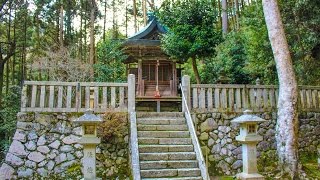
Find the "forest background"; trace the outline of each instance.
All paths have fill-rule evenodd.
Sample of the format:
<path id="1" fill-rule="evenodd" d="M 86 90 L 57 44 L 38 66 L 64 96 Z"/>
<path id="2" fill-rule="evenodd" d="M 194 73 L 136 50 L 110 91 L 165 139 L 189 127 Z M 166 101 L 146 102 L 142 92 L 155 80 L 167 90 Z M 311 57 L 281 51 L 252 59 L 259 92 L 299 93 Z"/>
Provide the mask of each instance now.
<path id="1" fill-rule="evenodd" d="M 185 61 L 183 73 L 191 75 L 193 83 L 216 83 L 221 75 L 228 77 L 231 83 L 242 84 L 253 84 L 258 77 L 263 84 L 278 84 L 275 64 L 262 9 L 262 4 L 260 0 L 189 0 L 182 1 L 174 0 L 40 0 L 1 0 L 0 5 L 0 135 L 0 149 L 3 154 L 9 146 L 16 123 L 16 114 L 19 110 L 20 90 L 24 80 L 51 81 L 87 81 L 120 82 L 126 80 L 125 66 L 121 61 L 126 58 L 121 48 L 121 41 L 144 27 L 147 23 L 147 12 L 155 12 L 161 22 L 169 29 L 169 33 L 162 38 L 164 51 L 173 57 L 181 59 Z M 292 0 L 280 0 L 279 3 L 282 17 L 298 82 L 301 85 L 320 85 L 320 5 L 317 1 L 311 0 L 296 1 Z M 172 51 L 176 47 L 180 51 Z"/>

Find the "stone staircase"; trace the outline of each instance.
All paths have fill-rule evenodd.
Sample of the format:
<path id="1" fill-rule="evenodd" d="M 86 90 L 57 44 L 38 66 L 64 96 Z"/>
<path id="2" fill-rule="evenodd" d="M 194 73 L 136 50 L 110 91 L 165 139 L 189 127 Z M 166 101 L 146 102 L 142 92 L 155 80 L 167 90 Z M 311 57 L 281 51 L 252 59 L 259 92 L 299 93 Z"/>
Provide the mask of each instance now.
<path id="1" fill-rule="evenodd" d="M 155 112 L 142 112 L 137 114 L 138 145 L 139 147 L 140 171 L 142 179 L 159 179 L 194 180 L 200 180 L 202 179 L 200 170 L 198 166 L 198 163 L 188 128 L 183 113 L 171 112 L 153 113 Z"/>

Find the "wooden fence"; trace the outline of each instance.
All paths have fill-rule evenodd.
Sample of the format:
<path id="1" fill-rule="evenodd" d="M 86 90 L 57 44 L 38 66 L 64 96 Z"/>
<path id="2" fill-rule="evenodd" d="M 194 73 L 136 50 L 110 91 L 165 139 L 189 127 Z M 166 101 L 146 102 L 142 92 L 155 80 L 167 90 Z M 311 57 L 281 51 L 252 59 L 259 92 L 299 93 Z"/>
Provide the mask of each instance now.
<path id="1" fill-rule="evenodd" d="M 278 87 L 269 85 L 242 85 L 220 84 L 191 84 L 191 106 L 194 111 L 202 111 L 237 112 L 241 112 L 246 109 L 250 109 L 256 112 L 260 112 L 271 111 L 277 108 L 278 92 Z M 300 111 L 313 111 L 315 112 L 320 111 L 320 87 L 308 86 L 299 86 L 298 107 Z"/>
<path id="2" fill-rule="evenodd" d="M 22 92 L 21 103 L 21 112 L 83 112 L 87 109 L 92 108 L 95 112 L 118 111 L 128 112 L 128 98 L 129 100 L 129 107 L 133 112 L 135 108 L 135 78 L 133 77 L 128 78 L 129 83 L 113 83 L 85 82 L 65 82 L 43 81 L 25 81 Z M 184 86 L 186 89 L 186 96 L 188 105 L 192 111 L 203 112 L 241 112 L 246 109 L 250 109 L 256 112 L 262 112 L 275 110 L 277 108 L 278 90 L 277 86 L 263 85 L 244 85 L 222 84 L 190 84 L 189 80 Z M 320 87 L 310 86 L 299 86 L 298 107 L 300 111 L 316 112 L 320 112 Z M 128 88 L 130 83 L 133 88 Z M 132 93 L 127 92 L 131 89 Z"/>
<path id="3" fill-rule="evenodd" d="M 23 86 L 21 102 L 21 112 L 84 112 L 86 109 L 91 108 L 96 112 L 117 111 L 127 111 L 127 97 L 128 83 L 111 83 L 89 82 L 65 82 L 43 81 L 25 81 Z"/>

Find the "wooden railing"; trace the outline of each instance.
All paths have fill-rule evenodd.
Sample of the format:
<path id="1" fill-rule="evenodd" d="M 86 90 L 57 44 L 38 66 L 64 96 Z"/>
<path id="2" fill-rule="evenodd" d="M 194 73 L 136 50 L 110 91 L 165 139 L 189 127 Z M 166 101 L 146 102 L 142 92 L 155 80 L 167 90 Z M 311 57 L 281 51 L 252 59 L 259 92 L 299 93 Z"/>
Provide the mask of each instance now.
<path id="1" fill-rule="evenodd" d="M 127 111 L 127 95 L 128 83 L 111 83 L 89 82 L 65 82 L 43 81 L 25 81 L 23 86 L 21 102 L 21 112 L 83 112 L 90 107 L 95 112 L 118 111 Z"/>
<path id="2" fill-rule="evenodd" d="M 270 85 L 242 85 L 220 84 L 191 84 L 191 106 L 193 111 L 204 111 L 235 112 L 241 112 L 246 109 L 250 109 L 256 112 L 262 112 L 275 110 L 277 108 L 278 92 L 278 87 Z M 320 111 L 320 87 L 310 86 L 299 86 L 298 107 L 299 111 Z"/>

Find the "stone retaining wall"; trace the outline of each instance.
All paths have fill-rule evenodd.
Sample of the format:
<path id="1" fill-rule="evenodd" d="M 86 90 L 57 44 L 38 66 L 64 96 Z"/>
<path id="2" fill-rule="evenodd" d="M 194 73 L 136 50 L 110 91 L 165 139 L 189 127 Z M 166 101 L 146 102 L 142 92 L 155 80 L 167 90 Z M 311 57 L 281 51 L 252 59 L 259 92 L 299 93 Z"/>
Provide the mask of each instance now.
<path id="1" fill-rule="evenodd" d="M 241 144 L 235 141 L 235 136 L 237 136 L 239 132 L 239 126 L 235 124 L 231 124 L 230 121 L 234 118 L 243 115 L 238 113 L 194 113 L 193 116 L 202 148 L 205 157 L 208 161 L 209 166 L 208 168 L 210 174 L 215 175 L 221 174 L 232 175 L 242 171 L 242 154 Z M 316 153 L 317 149 L 316 147 L 320 144 L 320 113 L 301 113 L 299 117 L 299 151 L 306 151 L 312 153 Z M 257 132 L 263 137 L 263 141 L 259 142 L 257 146 L 258 154 L 259 156 L 261 152 L 265 152 L 276 149 L 275 139 L 275 135 L 276 113 L 271 113 L 255 114 L 267 120 L 267 122 L 261 123 Z"/>
<path id="2" fill-rule="evenodd" d="M 11 145 L 3 163 L 0 169 L 0 179 L 15 179 L 24 177 L 29 178 L 37 176 L 51 176 L 55 174 L 62 177 L 68 175 L 67 170 L 72 166 L 79 170 L 81 165 L 80 164 L 83 153 L 82 145 L 77 143 L 81 134 L 81 127 L 78 125 L 71 122 L 82 114 L 48 113 L 44 114 L 34 113 L 19 113 L 18 115 L 17 128 Z M 113 140 L 108 143 L 100 144 L 97 149 L 99 154 L 97 154 L 98 165 L 97 171 L 99 176 L 107 177 L 116 176 L 119 172 L 119 164 L 128 166 L 128 131 L 121 140 Z M 126 177 L 130 175 L 125 174 L 121 177 Z M 111 165 L 105 165 L 109 163 Z"/>

